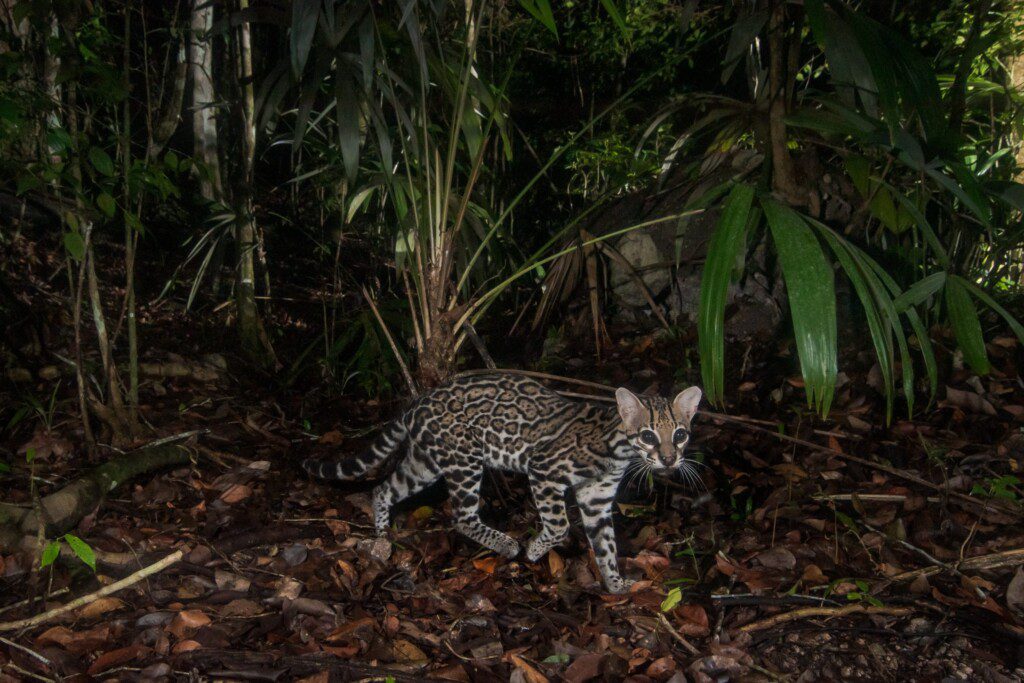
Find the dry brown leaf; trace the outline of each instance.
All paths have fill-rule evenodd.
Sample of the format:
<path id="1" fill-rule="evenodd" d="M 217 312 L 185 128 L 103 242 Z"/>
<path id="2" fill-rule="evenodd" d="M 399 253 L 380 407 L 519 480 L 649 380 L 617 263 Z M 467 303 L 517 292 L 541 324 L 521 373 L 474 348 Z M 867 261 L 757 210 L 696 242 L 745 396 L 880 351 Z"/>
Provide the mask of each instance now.
<path id="1" fill-rule="evenodd" d="M 525 680 L 529 683 L 548 683 L 548 680 L 545 676 L 519 656 L 515 654 L 510 654 L 511 663 L 515 665 L 517 669 L 523 673 Z"/>
<path id="2" fill-rule="evenodd" d="M 967 391 L 962 391 L 946 386 L 946 398 L 944 403 L 970 412 L 987 414 L 988 415 L 996 415 L 996 411 L 992 404 L 984 398 L 976 393 Z"/>
<path id="3" fill-rule="evenodd" d="M 176 614 L 168 626 L 166 630 L 180 639 L 192 634 L 196 630 L 211 623 L 211 618 L 199 610 L 185 610 Z"/>
<path id="4" fill-rule="evenodd" d="M 260 613 L 262 609 L 261 605 L 253 600 L 245 599 L 236 599 L 229 602 L 222 607 L 219 612 L 220 616 L 225 617 L 250 617 Z"/>
<path id="5" fill-rule="evenodd" d="M 667 680 L 675 671 L 675 662 L 669 655 L 655 660 L 646 668 L 646 675 L 656 680 Z"/>
<path id="6" fill-rule="evenodd" d="M 808 564 L 805 568 L 801 577 L 802 582 L 809 585 L 824 585 L 830 582 L 823 572 L 816 564 Z"/>
<path id="7" fill-rule="evenodd" d="M 678 627 L 679 632 L 684 635 L 697 636 L 705 636 L 709 634 L 709 619 L 706 611 L 702 606 L 695 604 L 682 604 L 674 610 L 674 614 L 679 617 L 680 623 Z"/>
<path id="8" fill-rule="evenodd" d="M 336 430 L 332 430 L 325 433 L 319 438 L 318 442 L 323 445 L 337 445 L 343 442 L 343 437 L 340 431 Z"/>
<path id="9" fill-rule="evenodd" d="M 56 644 L 73 654 L 79 655 L 99 650 L 110 644 L 111 636 L 111 629 L 109 625 L 104 624 L 85 631 L 74 631 L 62 626 L 56 626 L 49 629 L 36 638 L 36 645 Z"/>
<path id="10" fill-rule="evenodd" d="M 217 587 L 222 590 L 229 590 L 241 592 L 247 592 L 251 584 L 250 579 L 218 568 L 215 572 L 214 579 Z"/>
<path id="11" fill-rule="evenodd" d="M 100 598 L 89 604 L 84 606 L 78 611 L 77 616 L 82 619 L 89 619 L 97 617 L 109 612 L 123 608 L 125 604 L 123 601 L 114 597 L 108 596 Z"/>
<path id="12" fill-rule="evenodd" d="M 176 655 L 196 650 L 201 649 L 202 645 L 198 642 L 194 640 L 183 640 L 172 647 L 171 653 Z"/>
<path id="13" fill-rule="evenodd" d="M 220 495 L 220 500 L 227 504 L 234 504 L 246 499 L 252 494 L 252 488 L 245 484 L 233 484 Z"/>
<path id="14" fill-rule="evenodd" d="M 582 683 L 598 677 L 601 672 L 601 665 L 603 658 L 603 654 L 593 653 L 587 653 L 579 656 L 573 661 L 563 674 L 564 678 L 567 683 Z"/>
<path id="15" fill-rule="evenodd" d="M 419 662 L 428 659 L 426 654 L 418 647 L 414 644 L 407 640 L 401 639 L 391 641 L 389 648 L 394 661 L 404 663 Z"/>
<path id="16" fill-rule="evenodd" d="M 792 552 L 782 546 L 775 546 L 775 547 L 760 553 L 756 557 L 757 561 L 766 568 L 775 569 L 791 570 L 795 568 L 796 563 L 796 559 Z"/>
<path id="17" fill-rule="evenodd" d="M 549 551 L 547 558 L 549 569 L 552 577 L 556 579 L 560 578 L 564 574 L 565 568 L 565 562 L 557 552 L 553 549 Z"/>
<path id="18" fill-rule="evenodd" d="M 151 648 L 138 644 L 134 644 L 129 646 L 110 651 L 102 654 L 95 660 L 89 668 L 87 673 L 91 676 L 95 676 L 111 668 L 125 664 L 151 652 Z"/>
<path id="19" fill-rule="evenodd" d="M 490 557 L 480 558 L 473 560 L 473 566 L 478 570 L 488 574 L 493 574 L 498 564 L 499 560 L 495 555 Z"/>
<path id="20" fill-rule="evenodd" d="M 309 676 L 297 680 L 296 683 L 329 683 L 330 679 L 330 670 L 325 670 Z"/>

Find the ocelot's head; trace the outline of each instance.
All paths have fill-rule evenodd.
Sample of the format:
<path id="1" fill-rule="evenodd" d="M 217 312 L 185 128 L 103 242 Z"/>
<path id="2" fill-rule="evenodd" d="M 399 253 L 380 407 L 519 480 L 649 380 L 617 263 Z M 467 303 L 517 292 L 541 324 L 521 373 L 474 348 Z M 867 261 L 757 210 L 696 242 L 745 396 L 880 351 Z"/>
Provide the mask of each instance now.
<path id="1" fill-rule="evenodd" d="M 638 396 L 623 387 L 616 390 L 618 411 L 623 423 L 622 430 L 645 463 L 657 471 L 682 466 L 684 462 L 684 451 L 689 441 L 691 422 L 702 396 L 701 388 L 695 386 L 684 390 L 671 400 L 661 397 Z"/>

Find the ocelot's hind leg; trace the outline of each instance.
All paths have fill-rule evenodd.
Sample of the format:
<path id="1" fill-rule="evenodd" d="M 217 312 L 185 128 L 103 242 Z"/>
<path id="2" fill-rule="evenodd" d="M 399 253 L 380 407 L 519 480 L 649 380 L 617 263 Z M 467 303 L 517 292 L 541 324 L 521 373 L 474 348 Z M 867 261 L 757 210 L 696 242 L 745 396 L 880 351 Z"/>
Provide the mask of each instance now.
<path id="1" fill-rule="evenodd" d="M 393 505 L 426 488 L 440 478 L 441 474 L 433 460 L 422 451 L 410 446 L 408 455 L 397 466 L 394 472 L 373 489 L 374 526 L 378 535 L 384 535 L 390 525 L 390 512 Z"/>
<path id="2" fill-rule="evenodd" d="M 478 460 L 472 461 L 466 459 L 445 472 L 456 520 L 455 525 L 456 529 L 471 539 L 507 558 L 512 559 L 518 555 L 520 548 L 518 542 L 506 534 L 483 523 L 479 516 L 480 490 L 483 477 L 483 463 Z"/>

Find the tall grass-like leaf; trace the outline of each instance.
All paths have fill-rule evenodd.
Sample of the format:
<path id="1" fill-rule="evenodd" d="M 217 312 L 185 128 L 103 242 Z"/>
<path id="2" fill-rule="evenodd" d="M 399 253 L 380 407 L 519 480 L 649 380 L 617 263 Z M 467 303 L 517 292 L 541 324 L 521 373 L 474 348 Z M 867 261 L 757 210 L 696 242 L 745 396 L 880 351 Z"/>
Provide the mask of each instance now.
<path id="1" fill-rule="evenodd" d="M 727 83 L 753 40 L 759 35 L 769 19 L 769 13 L 766 9 L 738 19 L 733 25 L 728 44 L 721 77 L 722 83 Z"/>
<path id="2" fill-rule="evenodd" d="M 290 50 L 292 70 L 296 76 L 300 76 L 305 68 L 315 32 L 321 4 L 318 0 L 294 0 L 292 7 L 292 22 L 290 40 Z"/>
<path id="3" fill-rule="evenodd" d="M 914 368 L 909 345 L 900 318 L 900 313 L 894 299 L 901 295 L 900 289 L 874 259 L 824 225 L 810 220 L 827 240 L 840 244 L 855 263 L 878 309 L 888 341 L 888 354 L 892 356 L 891 336 L 895 338 L 900 354 L 904 395 L 909 415 L 914 413 Z M 927 336 L 923 334 L 922 349 L 933 395 L 936 385 L 936 369 Z M 924 332 L 914 308 L 908 308 L 906 314 L 916 332 Z M 887 386 L 887 420 L 891 421 L 892 415 L 893 391 L 891 386 Z"/>
<path id="4" fill-rule="evenodd" d="M 924 278 L 915 283 L 898 297 L 894 302 L 898 312 L 902 312 L 913 306 L 919 305 L 938 292 L 944 287 L 946 280 L 946 272 L 940 271 Z"/>
<path id="5" fill-rule="evenodd" d="M 837 316 L 833 272 L 815 235 L 799 213 L 765 196 L 761 202 L 775 245 L 787 289 L 797 348 L 809 404 L 823 416 L 828 414 L 834 392 L 837 374 Z"/>
<path id="6" fill-rule="evenodd" d="M 988 374 L 990 367 L 977 310 L 961 278 L 949 277 L 945 291 L 949 318 L 959 346 L 969 366 L 978 374 Z"/>
<path id="7" fill-rule="evenodd" d="M 335 75 L 335 86 L 336 110 L 339 144 L 347 178 L 351 181 L 355 179 L 358 169 L 360 146 L 360 106 L 355 85 L 351 75 L 347 70 L 343 63 L 339 62 Z"/>
<path id="8" fill-rule="evenodd" d="M 883 317 L 876 299 L 876 293 L 867 280 L 871 274 L 863 271 L 851 252 L 851 247 L 829 229 L 819 230 L 852 284 L 864 310 L 869 332 L 873 343 L 881 372 L 885 389 L 887 421 L 891 421 L 894 399 L 894 350 L 892 337 L 891 322 Z"/>
<path id="9" fill-rule="evenodd" d="M 558 33 L 552 9 L 549 0 L 519 0 L 519 4 L 557 38 Z"/>
<path id="10" fill-rule="evenodd" d="M 710 241 L 701 282 L 700 301 L 698 317 L 698 340 L 704 392 L 710 402 L 720 405 L 724 394 L 724 315 L 728 290 L 733 268 L 743 249 L 755 191 L 750 185 L 737 184 L 731 191 L 726 200 L 718 226 Z"/>
<path id="11" fill-rule="evenodd" d="M 937 366 L 929 335 L 916 309 L 912 306 L 908 306 L 905 310 L 898 311 L 905 315 L 917 339 L 929 382 L 930 394 L 929 403 L 934 401 L 938 385 L 938 379 Z M 894 303 L 900 299 L 903 293 L 893 278 L 875 261 L 868 259 L 868 263 L 875 274 L 888 290 L 894 299 Z"/>
<path id="12" fill-rule="evenodd" d="M 1022 344 L 1024 344 L 1024 326 L 1008 311 L 997 302 L 987 293 L 977 285 L 965 279 L 955 275 L 951 275 L 950 279 L 956 280 L 958 284 L 967 290 L 983 303 L 994 311 L 1003 318 Z"/>
<path id="13" fill-rule="evenodd" d="M 602 5 L 622 34 L 628 41 L 629 36 L 629 32 L 626 24 L 614 1 L 615 0 L 601 0 Z"/>

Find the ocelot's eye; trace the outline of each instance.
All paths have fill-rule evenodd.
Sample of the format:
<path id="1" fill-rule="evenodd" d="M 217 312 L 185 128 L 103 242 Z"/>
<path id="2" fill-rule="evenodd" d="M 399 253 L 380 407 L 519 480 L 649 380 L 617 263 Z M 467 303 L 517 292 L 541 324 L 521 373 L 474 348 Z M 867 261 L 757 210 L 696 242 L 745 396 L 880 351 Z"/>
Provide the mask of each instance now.
<path id="1" fill-rule="evenodd" d="M 675 431 L 673 435 L 673 443 L 678 446 L 686 442 L 689 437 L 689 433 L 686 429 L 680 428 Z"/>
<path id="2" fill-rule="evenodd" d="M 649 430 L 643 430 L 639 436 L 639 440 L 644 444 L 650 446 L 655 446 L 659 443 L 656 435 L 653 431 Z"/>

